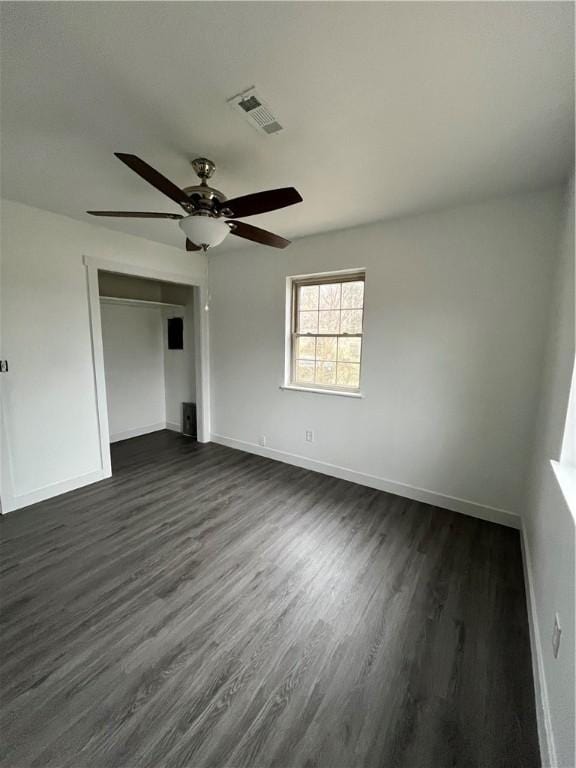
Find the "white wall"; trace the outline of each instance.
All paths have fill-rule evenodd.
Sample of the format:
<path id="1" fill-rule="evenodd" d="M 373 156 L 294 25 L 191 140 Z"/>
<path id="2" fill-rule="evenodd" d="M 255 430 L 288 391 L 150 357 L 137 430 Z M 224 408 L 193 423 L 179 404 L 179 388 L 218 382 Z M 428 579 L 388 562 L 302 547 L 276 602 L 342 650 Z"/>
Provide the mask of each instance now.
<path id="1" fill-rule="evenodd" d="M 215 252 L 210 255 L 210 313 L 213 439 L 309 466 L 417 498 L 517 525 L 521 502 L 543 351 L 561 203 L 560 188 L 297 240 L 284 252 L 256 246 L 230 253 Z M 285 276 L 356 267 L 366 267 L 365 322 L 362 381 L 363 400 L 283 390 Z M 305 429 L 315 430 L 316 442 L 305 443 Z M 269 449 L 257 446 L 260 436 L 266 435 Z"/>
<path id="2" fill-rule="evenodd" d="M 98 281 L 99 293 L 101 297 L 110 297 L 141 300 L 154 301 L 158 302 L 162 301 L 162 288 L 163 284 L 159 281 L 147 280 L 131 276 L 122 275 L 99 270 L 98 277 Z"/>
<path id="3" fill-rule="evenodd" d="M 576 764 L 574 737 L 575 719 L 575 566 L 575 520 L 560 489 L 549 461 L 560 459 L 575 350 L 574 317 L 575 313 L 574 290 L 574 186 L 573 182 L 566 201 L 564 230 L 555 277 L 545 361 L 541 381 L 541 396 L 533 439 L 534 448 L 528 481 L 528 491 L 524 508 L 524 544 L 531 612 L 533 655 L 536 666 L 537 702 L 544 764 L 567 768 Z M 559 613 L 563 631 L 559 656 L 554 660 L 551 640 L 555 612 Z"/>
<path id="4" fill-rule="evenodd" d="M 4 510 L 14 509 L 100 478 L 103 465 L 100 450 L 90 333 L 86 270 L 82 260 L 83 255 L 189 276 L 203 282 L 207 264 L 202 253 L 190 253 L 8 201 L 2 201 L 2 294 L 1 319 L 3 355 L 10 361 L 10 372 L 3 380 L 3 433 L 8 449 L 2 452 L 2 486 Z"/>
<path id="5" fill-rule="evenodd" d="M 111 442 L 166 428 L 166 397 L 164 367 L 164 341 L 162 308 L 155 307 L 114 305 L 101 301 L 101 318 L 110 439 Z"/>
<path id="6" fill-rule="evenodd" d="M 193 299 L 190 291 L 186 307 L 181 310 L 177 309 L 164 309 L 163 314 L 163 322 L 165 390 L 165 405 L 167 426 L 180 432 L 182 424 L 182 402 L 195 402 L 196 395 L 195 380 L 194 347 L 194 330 L 193 326 L 194 318 Z M 169 317 L 182 317 L 184 322 L 183 335 L 183 350 L 168 350 L 167 337 L 167 321 Z"/>

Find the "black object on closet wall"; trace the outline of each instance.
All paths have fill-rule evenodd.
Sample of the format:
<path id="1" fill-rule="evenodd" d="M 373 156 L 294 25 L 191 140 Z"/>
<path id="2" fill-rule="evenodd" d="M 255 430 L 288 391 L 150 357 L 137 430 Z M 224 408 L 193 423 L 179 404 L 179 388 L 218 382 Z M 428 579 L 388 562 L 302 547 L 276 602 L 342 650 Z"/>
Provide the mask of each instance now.
<path id="1" fill-rule="evenodd" d="M 180 317 L 168 318 L 168 349 L 172 349 L 183 350 L 183 319 Z"/>

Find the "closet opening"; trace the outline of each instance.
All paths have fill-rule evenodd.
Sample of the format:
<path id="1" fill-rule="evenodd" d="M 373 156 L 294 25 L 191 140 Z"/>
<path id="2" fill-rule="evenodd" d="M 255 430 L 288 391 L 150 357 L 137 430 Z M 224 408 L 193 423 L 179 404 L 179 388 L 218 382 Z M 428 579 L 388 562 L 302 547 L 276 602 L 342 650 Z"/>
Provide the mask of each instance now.
<path id="1" fill-rule="evenodd" d="M 113 443 L 164 429 L 178 432 L 192 439 L 197 439 L 196 398 L 196 378 L 194 344 L 194 299 L 192 287 L 134 276 L 98 271 L 98 281 L 108 420 L 109 442 Z"/>

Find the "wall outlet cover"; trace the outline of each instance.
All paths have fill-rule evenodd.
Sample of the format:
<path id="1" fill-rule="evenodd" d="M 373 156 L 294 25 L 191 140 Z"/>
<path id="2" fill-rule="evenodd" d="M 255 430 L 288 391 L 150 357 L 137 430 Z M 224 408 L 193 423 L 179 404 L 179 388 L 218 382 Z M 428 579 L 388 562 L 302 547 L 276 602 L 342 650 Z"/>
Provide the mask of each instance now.
<path id="1" fill-rule="evenodd" d="M 259 445 L 265 447 L 267 444 L 267 438 L 265 435 L 261 435 L 259 439 Z"/>
<path id="2" fill-rule="evenodd" d="M 305 440 L 308 442 L 313 442 L 314 440 L 314 432 L 311 430 L 306 430 L 305 433 Z"/>

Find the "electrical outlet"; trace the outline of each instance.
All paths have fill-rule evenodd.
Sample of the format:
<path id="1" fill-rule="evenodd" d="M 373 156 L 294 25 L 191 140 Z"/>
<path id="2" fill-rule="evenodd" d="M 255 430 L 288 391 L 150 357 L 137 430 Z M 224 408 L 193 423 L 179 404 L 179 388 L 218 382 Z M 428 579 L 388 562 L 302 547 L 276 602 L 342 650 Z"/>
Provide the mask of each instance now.
<path id="1" fill-rule="evenodd" d="M 267 444 L 267 438 L 265 435 L 261 435 L 259 439 L 259 445 L 265 447 Z"/>
<path id="2" fill-rule="evenodd" d="M 562 630 L 561 628 L 558 613 L 555 616 L 553 632 L 552 637 L 552 641 L 554 659 L 558 657 L 561 636 Z"/>
<path id="3" fill-rule="evenodd" d="M 313 442 L 314 440 L 314 432 L 311 430 L 306 430 L 305 433 L 305 440 L 308 442 Z"/>

